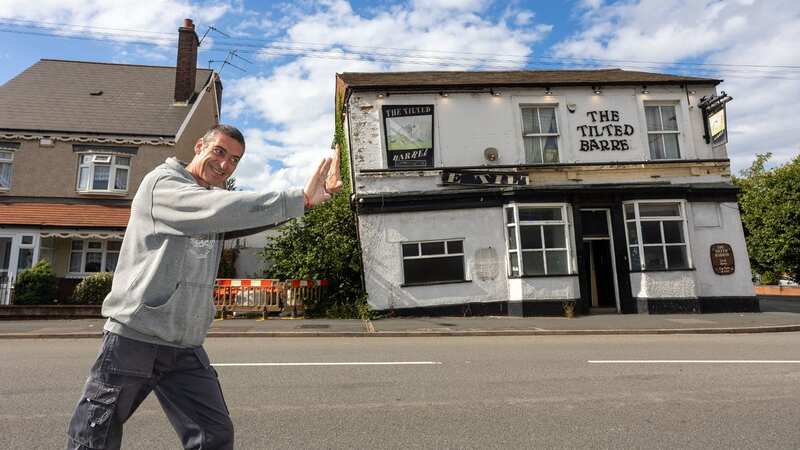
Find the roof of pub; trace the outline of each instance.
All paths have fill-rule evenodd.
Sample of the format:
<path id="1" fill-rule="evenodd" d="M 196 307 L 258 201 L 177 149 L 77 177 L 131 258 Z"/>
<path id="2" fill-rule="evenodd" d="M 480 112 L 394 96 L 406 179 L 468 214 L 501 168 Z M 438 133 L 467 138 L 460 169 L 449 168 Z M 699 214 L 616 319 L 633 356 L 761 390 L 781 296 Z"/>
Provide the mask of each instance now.
<path id="1" fill-rule="evenodd" d="M 723 80 L 686 76 L 615 69 L 577 70 L 537 70 L 515 71 L 431 71 L 409 72 L 383 72 L 365 73 L 347 72 L 336 75 L 344 84 L 344 88 L 363 90 L 374 88 L 378 89 L 407 88 L 469 88 L 583 85 L 639 85 L 676 84 L 718 84 Z"/>

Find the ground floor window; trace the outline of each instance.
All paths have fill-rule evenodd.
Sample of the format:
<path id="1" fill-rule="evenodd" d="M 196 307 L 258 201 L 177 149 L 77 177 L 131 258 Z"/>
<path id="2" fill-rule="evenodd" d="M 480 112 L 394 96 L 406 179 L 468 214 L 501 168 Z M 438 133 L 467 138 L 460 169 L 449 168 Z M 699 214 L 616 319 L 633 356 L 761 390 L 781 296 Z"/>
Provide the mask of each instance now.
<path id="1" fill-rule="evenodd" d="M 409 242 L 402 244 L 402 250 L 404 281 L 406 285 L 454 281 L 465 281 L 463 240 L 441 240 L 439 241 Z"/>
<path id="2" fill-rule="evenodd" d="M 121 241 L 117 240 L 72 240 L 69 264 L 69 272 L 72 274 L 79 274 L 105 271 L 110 272 L 114 271 L 117 263 L 121 246 Z"/>
<path id="3" fill-rule="evenodd" d="M 630 269 L 634 271 L 651 270 L 665 270 L 686 269 L 691 267 L 691 259 L 688 242 L 685 201 L 677 200 L 650 200 L 624 202 L 624 211 L 626 226 L 626 234 L 629 252 Z"/>
<path id="4" fill-rule="evenodd" d="M 509 270 L 509 276 L 564 275 L 572 273 L 570 258 L 570 238 L 567 204 L 512 204 L 505 207 Z"/>

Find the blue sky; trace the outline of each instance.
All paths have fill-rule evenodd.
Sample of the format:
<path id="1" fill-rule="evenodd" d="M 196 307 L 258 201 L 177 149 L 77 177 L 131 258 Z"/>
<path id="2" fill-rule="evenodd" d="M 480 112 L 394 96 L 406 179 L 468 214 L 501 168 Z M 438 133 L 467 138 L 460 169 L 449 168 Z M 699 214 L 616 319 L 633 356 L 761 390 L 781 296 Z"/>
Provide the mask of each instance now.
<path id="1" fill-rule="evenodd" d="M 240 126 L 248 138 L 248 152 L 237 174 L 240 186 L 260 190 L 276 190 L 301 185 L 318 159 L 329 152 L 333 128 L 334 72 L 387 70 L 565 68 L 617 67 L 722 78 L 726 80 L 720 87 L 736 99 L 729 105 L 730 142 L 728 148 L 734 174 L 749 166 L 756 153 L 773 152 L 775 163 L 788 161 L 800 152 L 794 116 L 800 93 L 800 3 L 793 0 L 588 0 L 566 1 L 415 0 L 388 2 L 345 1 L 341 0 L 286 2 L 157 0 L 0 0 L 0 84 L 5 82 L 41 58 L 47 58 L 174 66 L 176 33 L 184 17 L 193 18 L 201 35 L 211 25 L 229 35 L 230 39 L 212 31 L 200 50 L 199 65 L 206 67 L 208 59 L 221 60 L 235 47 L 243 57 L 230 60 L 246 72 L 227 65 L 221 72 L 225 88 L 222 120 Z"/>

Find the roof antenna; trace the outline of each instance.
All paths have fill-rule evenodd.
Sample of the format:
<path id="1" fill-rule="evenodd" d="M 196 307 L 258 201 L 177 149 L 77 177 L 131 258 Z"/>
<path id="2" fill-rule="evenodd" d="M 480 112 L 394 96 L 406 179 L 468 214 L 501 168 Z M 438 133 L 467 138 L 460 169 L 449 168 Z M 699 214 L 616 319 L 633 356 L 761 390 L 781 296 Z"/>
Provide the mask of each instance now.
<path id="1" fill-rule="evenodd" d="M 213 26 L 208 26 L 207 29 L 199 41 L 198 46 L 202 45 L 203 40 L 204 40 L 209 33 L 212 30 L 228 38 L 232 37 L 231 36 L 224 32 L 218 29 Z"/>

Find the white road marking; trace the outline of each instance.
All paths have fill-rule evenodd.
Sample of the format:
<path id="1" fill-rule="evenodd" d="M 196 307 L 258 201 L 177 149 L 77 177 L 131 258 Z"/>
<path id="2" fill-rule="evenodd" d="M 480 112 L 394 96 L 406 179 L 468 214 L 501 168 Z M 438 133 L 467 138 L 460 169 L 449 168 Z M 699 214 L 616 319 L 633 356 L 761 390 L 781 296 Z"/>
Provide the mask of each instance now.
<path id="1" fill-rule="evenodd" d="M 370 366 L 393 365 L 438 365 L 442 364 L 441 362 L 431 361 L 400 361 L 396 362 L 302 362 L 268 363 L 214 363 L 213 366 L 218 367 L 239 367 L 243 366 L 260 367 L 293 366 Z"/>
<path id="2" fill-rule="evenodd" d="M 588 360 L 588 364 L 800 364 L 800 360 Z"/>

